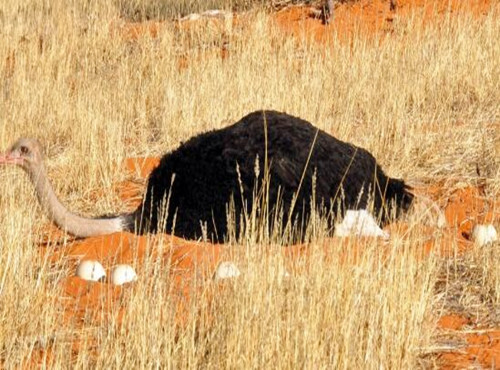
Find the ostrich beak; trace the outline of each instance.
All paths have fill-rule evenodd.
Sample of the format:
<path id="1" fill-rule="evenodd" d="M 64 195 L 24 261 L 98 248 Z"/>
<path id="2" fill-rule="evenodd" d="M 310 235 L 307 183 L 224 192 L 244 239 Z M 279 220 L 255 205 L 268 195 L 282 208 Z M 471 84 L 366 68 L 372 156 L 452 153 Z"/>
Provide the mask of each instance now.
<path id="1" fill-rule="evenodd" d="M 23 163 L 23 158 L 19 156 L 14 154 L 14 155 L 8 152 L 6 153 L 0 153 L 0 165 L 5 164 L 9 165 L 7 164 L 22 165 Z"/>

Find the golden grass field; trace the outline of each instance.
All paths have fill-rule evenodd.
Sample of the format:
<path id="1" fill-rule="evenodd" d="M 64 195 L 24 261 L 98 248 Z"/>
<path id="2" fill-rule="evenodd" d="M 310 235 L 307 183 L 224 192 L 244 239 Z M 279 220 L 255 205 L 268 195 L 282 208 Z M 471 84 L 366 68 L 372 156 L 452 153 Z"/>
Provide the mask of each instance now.
<path id="1" fill-rule="evenodd" d="M 327 132 L 370 150 L 391 177 L 400 177 L 451 210 L 446 230 L 430 228 L 416 215 L 391 227 L 391 241 L 330 238 L 322 232 L 307 246 L 283 247 L 279 241 L 257 242 L 252 232 L 224 247 L 195 243 L 189 247 L 189 269 L 178 271 L 171 262 L 176 249 L 186 247 L 187 242 L 166 236 L 122 237 L 92 240 L 87 246 L 55 231 L 39 207 L 27 177 L 17 168 L 0 168 L 0 366 L 7 368 L 31 367 L 78 368 L 341 368 L 345 369 L 500 368 L 500 244 L 480 248 L 464 238 L 474 222 L 491 222 L 500 231 L 500 6 L 495 2 L 471 0 L 425 8 L 426 1 L 399 1 L 400 8 L 389 15 L 388 3 L 380 0 L 338 4 L 338 17 L 328 27 L 312 17 L 286 23 L 286 13 L 257 8 L 228 18 L 130 24 L 122 2 L 13 0 L 0 3 L 0 153 L 21 136 L 37 137 L 46 149 L 46 165 L 57 194 L 71 210 L 91 216 L 129 211 L 135 198 L 124 201 L 120 183 L 142 189 L 145 174 L 123 168 L 127 158 L 158 157 L 198 133 L 226 126 L 257 109 L 278 109 L 308 120 Z M 140 280 L 123 288 L 74 279 L 74 261 L 88 255 L 103 257 L 106 269 L 121 258 L 136 266 Z M 213 270 L 210 252 L 235 262 L 243 273 L 238 279 L 217 283 L 198 270 Z M 441 318 L 452 313 L 466 324 L 452 329 L 438 325 Z M 361 23 L 374 8 L 386 9 L 381 22 Z"/>

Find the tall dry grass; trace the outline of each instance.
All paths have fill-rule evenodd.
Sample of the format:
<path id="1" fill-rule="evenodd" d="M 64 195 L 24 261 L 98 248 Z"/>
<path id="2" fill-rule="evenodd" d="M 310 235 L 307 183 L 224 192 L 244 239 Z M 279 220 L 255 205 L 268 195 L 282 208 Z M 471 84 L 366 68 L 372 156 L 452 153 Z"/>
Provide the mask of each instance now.
<path id="1" fill-rule="evenodd" d="M 242 11 L 261 6 L 277 7 L 286 5 L 293 2 L 291 0 L 279 1 L 250 0 L 208 0 L 203 2 L 191 0 L 175 0 L 171 1 L 151 0 L 117 0 L 115 3 L 120 12 L 121 16 L 136 21 L 153 20 L 151 19 L 160 20 L 171 19 L 209 10 L 220 9 L 238 11 Z"/>
<path id="2" fill-rule="evenodd" d="M 283 110 L 306 119 L 338 137 L 370 149 L 390 175 L 421 183 L 451 178 L 453 182 L 485 184 L 489 197 L 497 197 L 500 190 L 498 143 L 500 112 L 500 25 L 497 8 L 480 20 L 463 15 L 423 27 L 420 13 L 408 20 L 396 19 L 392 35 L 371 40 L 356 37 L 349 43 L 338 43 L 333 35 L 329 46 L 287 38 L 262 11 L 250 14 L 248 21 L 238 25 L 227 24 L 224 33 L 180 32 L 172 24 L 155 39 L 124 40 L 109 30 L 121 14 L 118 5 L 105 2 L 53 1 L 11 1 L 0 3 L 0 147 L 4 148 L 19 136 L 36 136 L 46 145 L 48 171 L 62 200 L 76 211 L 93 215 L 124 210 L 112 185 L 126 177 L 117 163 L 130 156 L 159 155 L 195 134 L 229 124 L 250 111 L 263 108 Z M 72 271 L 54 269 L 38 254 L 40 231 L 47 222 L 36 203 L 30 184 L 18 169 L 0 169 L 0 359 L 6 368 L 29 364 L 37 349 L 49 347 L 56 366 L 141 367 L 256 367 L 414 368 L 431 344 L 432 312 L 438 299 L 433 293 L 438 271 L 435 258 L 419 260 L 419 227 L 414 226 L 410 240 L 393 239 L 383 252 L 375 242 L 365 242 L 361 261 L 343 261 L 347 246 L 329 245 L 330 259 L 323 258 L 321 234 L 312 246 L 311 268 L 284 280 L 282 273 L 285 263 L 278 247 L 247 244 L 229 246 L 244 275 L 215 294 L 214 305 L 208 305 L 207 290 L 190 303 L 191 315 L 184 330 L 175 330 L 169 276 L 152 261 L 145 263 L 143 275 L 128 299 L 128 313 L 122 326 L 109 324 L 85 327 L 61 325 L 61 312 L 52 300 L 61 293 L 58 283 Z M 491 266 L 483 275 L 493 282 L 498 305 L 498 255 L 485 254 L 484 266 Z M 214 47 L 229 45 L 229 58 L 222 60 Z M 80 350 L 76 355 L 71 344 L 80 337 Z M 187 56 L 187 67 L 179 67 Z"/>

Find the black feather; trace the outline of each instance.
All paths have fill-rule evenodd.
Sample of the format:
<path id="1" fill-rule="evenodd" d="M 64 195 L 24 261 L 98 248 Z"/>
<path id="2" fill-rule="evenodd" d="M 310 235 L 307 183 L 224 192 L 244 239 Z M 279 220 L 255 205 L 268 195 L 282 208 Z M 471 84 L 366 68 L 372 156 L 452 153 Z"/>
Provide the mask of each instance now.
<path id="1" fill-rule="evenodd" d="M 224 242 L 227 232 L 227 204 L 233 196 L 236 215 L 245 210 L 250 213 L 256 184 L 255 163 L 258 157 L 260 172 L 258 184 L 262 184 L 266 153 L 265 121 L 267 124 L 267 155 L 269 175 L 269 205 L 275 208 L 279 197 L 285 221 L 289 216 L 294 194 L 299 190 L 291 216 L 292 220 L 307 220 L 311 211 L 311 195 L 315 176 L 315 207 L 337 210 L 335 199 L 342 200 L 341 213 L 347 209 L 366 209 L 372 199 L 374 210 L 383 225 L 389 218 L 386 205 L 396 205 L 397 215 L 409 208 L 413 198 L 404 181 L 387 177 L 368 151 L 337 139 L 304 120 L 287 114 L 274 111 L 256 111 L 246 116 L 231 126 L 202 134 L 192 138 L 172 152 L 164 155 L 156 169 L 151 173 L 142 205 L 135 211 L 133 217 L 136 230 L 141 233 L 163 231 L 171 232 L 175 222 L 175 234 L 190 239 L 202 237 L 202 222 L 206 225 L 207 236 L 214 241 Z M 168 201 L 168 216 L 162 221 L 162 212 Z M 242 226 L 236 221 L 236 231 Z M 246 199 L 246 206 L 241 199 Z"/>

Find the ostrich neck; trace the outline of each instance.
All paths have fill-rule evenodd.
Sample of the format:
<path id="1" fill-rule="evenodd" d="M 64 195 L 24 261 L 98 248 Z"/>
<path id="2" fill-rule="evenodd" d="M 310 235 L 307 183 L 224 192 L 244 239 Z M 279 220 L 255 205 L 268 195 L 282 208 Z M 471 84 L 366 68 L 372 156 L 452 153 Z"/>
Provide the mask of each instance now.
<path id="1" fill-rule="evenodd" d="M 78 237 L 86 237 L 113 233 L 123 230 L 123 216 L 102 219 L 98 218 L 95 219 L 82 217 L 71 212 L 61 203 L 54 192 L 53 188 L 47 177 L 43 164 L 38 171 L 34 171 L 29 173 L 31 180 L 34 185 L 38 199 L 42 207 L 47 213 L 49 218 L 59 227 L 69 233 Z"/>

